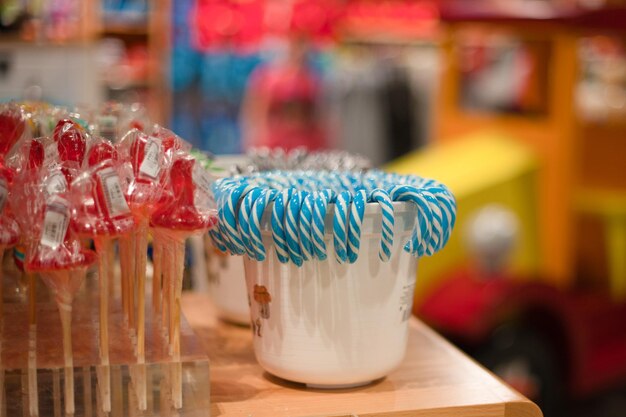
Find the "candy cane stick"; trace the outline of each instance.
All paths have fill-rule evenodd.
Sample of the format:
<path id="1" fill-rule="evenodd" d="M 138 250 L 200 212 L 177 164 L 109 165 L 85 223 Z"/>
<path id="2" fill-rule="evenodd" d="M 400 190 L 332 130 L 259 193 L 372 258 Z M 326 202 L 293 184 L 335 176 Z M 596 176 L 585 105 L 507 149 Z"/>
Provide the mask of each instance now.
<path id="1" fill-rule="evenodd" d="M 393 245 L 394 225 L 395 220 L 394 217 L 394 209 L 392 201 L 388 193 L 381 189 L 374 189 L 370 195 L 370 200 L 376 202 L 380 205 L 382 214 L 381 231 L 381 239 L 379 253 L 379 258 L 384 262 L 390 261 L 391 253 L 391 249 Z"/>
<path id="2" fill-rule="evenodd" d="M 410 241 L 405 246 L 405 250 L 420 257 L 425 255 L 431 233 L 431 224 L 430 222 L 431 210 L 428 204 L 420 193 L 420 190 L 414 186 L 406 185 L 400 185 L 390 187 L 389 194 L 393 201 L 409 201 L 415 203 L 418 208 L 418 222 L 415 227 Z"/>
<path id="3" fill-rule="evenodd" d="M 278 194 L 278 191 L 270 189 L 271 190 L 264 190 L 262 197 L 257 199 L 252 208 L 252 212 L 250 218 L 250 231 L 251 243 L 255 250 L 256 259 L 259 261 L 265 260 L 266 256 L 265 248 L 263 244 L 261 232 L 261 225 L 260 225 L 263 214 L 269 202 L 274 200 Z"/>
<path id="4" fill-rule="evenodd" d="M 365 190 L 358 190 L 353 199 L 350 209 L 347 243 L 348 243 L 347 252 L 348 259 L 350 263 L 354 263 L 358 258 L 361 236 L 361 228 L 363 221 L 365 206 L 367 199 L 367 194 Z"/>
<path id="5" fill-rule="evenodd" d="M 313 215 L 311 232 L 314 252 L 316 256 L 319 260 L 327 260 L 326 245 L 324 240 L 325 228 L 325 221 L 328 204 L 328 200 L 325 193 L 319 192 L 315 194 Z"/>
<path id="6" fill-rule="evenodd" d="M 225 235 L 231 243 L 231 251 L 235 254 L 241 255 L 245 253 L 244 245 L 238 230 L 236 214 L 236 207 L 240 197 L 242 194 L 244 195 L 256 187 L 245 184 L 238 187 L 229 194 L 225 199 L 225 203 L 221 208 L 218 214 L 220 218 L 220 223 L 225 229 Z"/>
<path id="7" fill-rule="evenodd" d="M 298 233 L 298 222 L 300 214 L 300 210 L 302 201 L 302 196 L 301 192 L 295 192 L 287 203 L 287 207 L 284 219 L 285 235 L 289 256 L 292 262 L 298 266 L 302 265 L 303 261 Z"/>
<path id="8" fill-rule="evenodd" d="M 314 255 L 311 238 L 313 209 L 314 199 L 312 194 L 308 192 L 302 192 L 302 203 L 298 223 L 298 232 L 300 243 L 302 257 L 303 261 L 306 261 L 313 258 Z"/>
<path id="9" fill-rule="evenodd" d="M 239 206 L 237 226 L 245 251 L 250 258 L 256 259 L 254 248 L 251 243 L 249 220 L 253 204 L 262 193 L 261 189 L 257 188 L 253 188 L 243 198 L 243 200 Z"/>
<path id="10" fill-rule="evenodd" d="M 285 216 L 285 211 L 294 192 L 290 189 L 281 191 L 275 200 L 271 218 L 272 234 L 279 262 L 286 263 L 289 261 L 289 248 L 287 244 L 285 226 L 284 220 Z"/>
<path id="11" fill-rule="evenodd" d="M 342 191 L 337 197 L 335 204 L 333 223 L 333 238 L 335 253 L 335 257 L 338 263 L 342 264 L 347 261 L 347 241 L 348 213 L 351 200 L 351 195 L 349 191 Z"/>

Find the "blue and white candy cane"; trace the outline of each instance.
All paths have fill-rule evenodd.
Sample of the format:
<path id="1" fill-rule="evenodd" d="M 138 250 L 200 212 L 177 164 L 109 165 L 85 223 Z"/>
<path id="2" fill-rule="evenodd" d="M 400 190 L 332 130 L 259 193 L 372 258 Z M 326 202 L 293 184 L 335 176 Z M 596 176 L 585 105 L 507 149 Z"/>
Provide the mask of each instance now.
<path id="1" fill-rule="evenodd" d="M 244 196 L 239 206 L 238 217 L 238 229 L 247 255 L 253 259 L 255 259 L 255 248 L 253 247 L 251 242 L 249 221 L 253 204 L 262 193 L 261 188 L 254 188 Z"/>
<path id="2" fill-rule="evenodd" d="M 431 222 L 430 224 L 431 210 L 429 205 L 425 200 L 420 193 L 419 189 L 411 185 L 398 185 L 390 188 L 389 194 L 393 201 L 409 201 L 415 203 L 418 209 L 418 221 L 415 227 L 410 241 L 405 245 L 404 249 L 409 252 L 418 256 L 425 256 L 431 233 Z"/>
<path id="3" fill-rule="evenodd" d="M 374 189 L 371 193 L 369 199 L 370 201 L 378 203 L 381 209 L 382 214 L 381 233 L 381 237 L 379 253 L 379 258 L 384 262 L 389 261 L 391 256 L 391 249 L 393 245 L 395 216 L 394 218 L 394 209 L 392 201 L 388 193 L 382 189 Z"/>
<path id="4" fill-rule="evenodd" d="M 284 222 L 285 215 L 289 201 L 290 201 L 293 194 L 293 189 L 287 189 L 280 192 L 275 199 L 272 214 L 271 223 L 273 240 L 275 245 L 277 256 L 280 263 L 287 263 L 289 260 L 289 250 L 287 244 Z"/>
<path id="5" fill-rule="evenodd" d="M 234 254 L 241 255 L 245 253 L 245 247 L 238 230 L 236 211 L 237 204 L 239 203 L 240 196 L 246 194 L 257 187 L 247 184 L 243 184 L 233 189 L 230 194 L 225 195 L 224 201 L 220 208 L 218 214 L 221 224 L 224 228 L 223 233 L 224 240 L 228 240 L 229 244 L 229 248 Z"/>
<path id="6" fill-rule="evenodd" d="M 367 194 L 365 190 L 358 190 L 354 195 L 350 209 L 347 245 L 347 251 L 348 261 L 352 263 L 356 262 L 359 253 L 363 220 L 367 198 Z"/>
<path id="7" fill-rule="evenodd" d="M 227 252 L 228 249 L 225 244 L 222 237 L 220 232 L 219 227 L 216 228 L 209 231 L 209 235 L 213 244 L 219 251 L 223 252 Z"/>
<path id="8" fill-rule="evenodd" d="M 323 192 L 316 192 L 314 195 L 314 206 L 312 222 L 312 237 L 313 251 L 316 257 L 320 260 L 327 260 L 326 245 L 324 240 L 325 228 L 325 219 L 327 211 L 329 197 L 327 197 L 327 193 Z"/>
<path id="9" fill-rule="evenodd" d="M 301 192 L 302 200 L 299 220 L 298 225 L 301 253 L 304 262 L 312 258 L 313 260 L 314 255 L 311 238 L 312 221 L 314 200 L 311 192 Z"/>
<path id="10" fill-rule="evenodd" d="M 432 193 L 433 193 L 439 204 L 442 214 L 442 227 L 444 230 L 444 237 L 440 242 L 439 249 L 443 248 L 446 244 L 455 225 L 456 219 L 456 202 L 454 197 L 446 187 L 439 183 L 436 187 L 428 189 Z"/>
<path id="11" fill-rule="evenodd" d="M 287 245 L 289 256 L 292 262 L 298 266 L 301 266 L 303 262 L 301 251 L 301 247 L 299 239 L 299 233 L 298 223 L 300 214 L 302 199 L 301 192 L 295 192 L 291 197 L 287 204 L 287 206 L 284 218 L 285 234 L 285 238 Z"/>
<path id="12" fill-rule="evenodd" d="M 336 259 L 340 264 L 347 262 L 347 238 L 348 216 L 351 199 L 351 193 L 348 191 L 343 191 L 336 197 L 333 222 L 333 239 Z"/>
<path id="13" fill-rule="evenodd" d="M 224 193 L 220 198 L 218 202 L 218 216 L 219 220 L 218 225 L 219 234 L 223 242 L 227 249 L 231 254 L 236 254 L 236 249 L 234 245 L 231 241 L 229 237 L 228 227 L 224 218 L 224 214 L 226 203 L 229 197 L 228 193 Z"/>
<path id="14" fill-rule="evenodd" d="M 433 194 L 425 190 L 421 190 L 421 194 L 426 201 L 431 211 L 431 234 L 427 244 L 426 255 L 430 256 L 439 250 L 444 239 L 445 232 L 442 227 L 442 212 L 437 200 Z"/>
<path id="15" fill-rule="evenodd" d="M 256 199 L 252 208 L 249 224 L 250 240 L 251 246 L 254 250 L 256 260 L 261 261 L 265 260 L 266 256 L 265 248 L 262 239 L 261 228 L 260 224 L 266 207 L 268 206 L 269 202 L 273 201 L 278 193 L 278 190 L 266 189 L 260 197 Z"/>

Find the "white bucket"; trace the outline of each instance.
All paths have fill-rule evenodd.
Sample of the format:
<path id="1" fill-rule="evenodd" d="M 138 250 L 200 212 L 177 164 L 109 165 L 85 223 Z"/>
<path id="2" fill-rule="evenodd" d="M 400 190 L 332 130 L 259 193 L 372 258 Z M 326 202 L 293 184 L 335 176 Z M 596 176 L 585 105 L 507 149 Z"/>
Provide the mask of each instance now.
<path id="1" fill-rule="evenodd" d="M 269 222 L 270 210 L 266 210 L 262 223 L 263 239 L 268 255 L 265 261 L 259 262 L 244 256 L 247 289 L 251 304 L 250 314 L 254 333 L 254 349 L 258 361 L 265 370 L 283 379 L 304 383 L 312 387 L 335 388 L 363 385 L 385 376 L 400 364 L 405 354 L 416 274 L 417 259 L 404 251 L 403 246 L 410 237 L 416 218 L 416 207 L 409 203 L 394 203 L 395 214 L 394 243 L 390 262 L 382 262 L 378 255 L 381 237 L 381 210 L 378 204 L 370 203 L 366 207 L 362 229 L 361 244 L 358 260 L 353 264 L 340 264 L 335 261 L 332 234 L 332 216 L 334 205 L 329 205 L 326 221 L 326 241 L 328 256 L 326 261 L 308 260 L 299 268 L 292 263 L 281 264 L 276 255 Z"/>
<path id="2" fill-rule="evenodd" d="M 249 325 L 250 314 L 244 275 L 244 268 L 242 256 L 236 256 L 222 253 L 214 248 L 209 237 L 205 241 L 207 256 L 207 268 L 209 287 L 209 293 L 220 318 L 226 321 L 241 325 Z M 246 166 L 249 162 L 249 158 L 244 155 L 221 155 L 214 162 L 214 167 L 223 168 L 223 172 L 214 175 L 219 178 L 227 176 L 231 167 L 235 165 Z"/>
<path id="3" fill-rule="evenodd" d="M 249 325 L 250 314 L 248 300 L 246 290 L 244 267 L 242 256 L 236 256 L 222 253 L 217 250 L 209 243 L 207 243 L 207 270 L 209 278 L 208 283 L 210 297 L 216 307 L 218 316 L 223 320 L 242 325 Z"/>

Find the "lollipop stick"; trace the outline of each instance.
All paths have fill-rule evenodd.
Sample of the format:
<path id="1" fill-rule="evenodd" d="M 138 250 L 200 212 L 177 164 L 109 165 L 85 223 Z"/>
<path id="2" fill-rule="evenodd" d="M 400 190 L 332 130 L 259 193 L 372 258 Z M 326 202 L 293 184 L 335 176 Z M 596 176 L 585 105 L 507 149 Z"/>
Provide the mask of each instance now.
<path id="1" fill-rule="evenodd" d="M 147 220 L 142 220 L 137 230 L 136 249 L 136 255 L 137 297 L 137 358 L 140 365 L 145 364 L 145 284 L 147 260 L 147 237 L 148 227 Z M 139 366 L 137 375 L 136 388 L 138 398 L 138 408 L 144 411 L 147 407 L 147 399 L 145 375 L 145 366 Z"/>
<path id="2" fill-rule="evenodd" d="M 152 294 L 152 303 L 153 309 L 156 313 L 159 310 L 161 302 L 160 297 L 161 297 L 162 265 L 162 256 L 163 248 L 162 243 L 160 239 L 157 234 L 153 234 L 153 271 Z"/>
<path id="3" fill-rule="evenodd" d="M 65 399 L 65 408 L 66 414 L 74 414 L 74 383 L 73 364 L 72 341 L 71 329 L 72 313 L 71 299 L 68 297 L 64 300 L 58 300 L 58 307 L 61 321 L 63 337 L 64 363 L 65 367 L 64 369 L 65 381 L 64 385 Z M 69 276 L 66 281 L 69 282 Z M 64 273 L 69 274 L 69 272 Z"/>
<path id="4" fill-rule="evenodd" d="M 101 379 L 98 384 L 101 390 L 102 405 L 103 411 L 107 412 L 111 411 L 110 380 L 109 355 L 109 339 L 108 326 L 109 304 L 109 267 L 108 260 L 112 245 L 112 241 L 108 238 L 104 237 L 97 237 L 95 241 L 96 250 L 99 258 L 98 270 L 99 276 L 99 302 L 100 314 L 99 318 L 100 344 L 100 357 L 102 366 Z"/>
<path id="5" fill-rule="evenodd" d="M 136 271 L 137 255 L 136 251 L 137 245 L 137 232 L 130 234 L 130 246 L 128 255 L 130 260 L 130 273 L 127 285 L 128 292 L 127 296 L 128 308 L 128 319 L 131 330 L 136 330 L 135 323 L 135 293 L 136 277 L 137 269 Z"/>
<path id="6" fill-rule="evenodd" d="M 37 291 L 36 285 L 35 274 L 31 272 L 27 272 L 28 287 L 29 301 L 29 311 L 28 309 L 29 324 L 32 326 L 36 325 L 37 320 L 36 311 L 36 289 Z"/>
<path id="7" fill-rule="evenodd" d="M 0 323 L 3 323 L 4 317 L 4 310 L 3 289 L 4 285 L 3 280 L 3 267 L 4 253 L 6 248 L 4 246 L 0 246 Z"/>
<path id="8" fill-rule="evenodd" d="M 28 334 L 28 407 L 31 416 L 35 416 L 39 415 L 39 403 L 37 383 L 37 325 L 31 324 Z M 33 276 L 33 274 L 29 274 L 29 278 Z"/>
<path id="9" fill-rule="evenodd" d="M 0 337 L 0 408 L 0 417 L 4 417 L 6 415 L 5 410 L 6 397 L 5 394 L 5 377 L 4 364 L 2 360 L 3 342 L 3 337 Z M 2 310 L 2 303 L 3 303 L 1 290 L 2 286 L 2 282 L 1 280 L 2 276 L 2 272 L 0 271 L 0 311 Z M 4 334 L 4 328 L 3 321 L 0 315 L 0 334 Z M 0 257 L 4 257 L 3 256 L 4 251 L 2 251 Z M 2 264 L 0 259 L 0 269 Z"/>
<path id="10" fill-rule="evenodd" d="M 176 268 L 173 278 L 174 284 L 172 289 L 174 294 L 173 307 L 173 341 L 172 346 L 174 362 L 173 366 L 172 385 L 172 398 L 174 406 L 177 410 L 182 407 L 182 369 L 180 361 L 180 323 L 182 286 L 184 271 L 185 240 L 179 240 L 175 242 L 175 252 L 174 263 Z"/>
<path id="11" fill-rule="evenodd" d="M 145 284 L 147 260 L 147 222 L 143 220 L 137 230 L 136 245 L 136 255 L 137 299 L 137 341 L 138 363 L 144 363 L 145 359 Z"/>
<path id="12" fill-rule="evenodd" d="M 34 416 L 38 415 L 38 393 L 37 370 L 36 347 L 36 287 L 35 274 L 33 273 L 27 272 L 29 303 L 28 315 L 30 328 L 29 333 L 29 344 L 28 367 L 29 405 L 30 415 Z"/>
<path id="13" fill-rule="evenodd" d="M 115 243 L 112 239 L 108 251 L 108 257 L 107 261 L 108 267 L 108 273 L 109 293 L 109 297 L 113 297 L 115 290 L 114 286 L 115 280 Z"/>
<path id="14" fill-rule="evenodd" d="M 120 251 L 119 255 L 120 259 L 120 270 L 121 268 L 120 281 L 121 279 L 120 285 L 122 304 L 122 308 L 126 321 L 128 318 L 127 312 L 128 310 L 128 295 L 127 284 L 130 278 L 129 277 L 130 273 L 129 248 L 128 236 L 124 236 L 119 238 L 119 247 Z"/>
<path id="15" fill-rule="evenodd" d="M 161 319 L 164 329 L 169 329 L 169 321 L 170 317 L 169 313 L 170 299 L 170 285 L 172 273 L 174 269 L 173 255 L 173 251 L 171 247 L 171 243 L 169 239 L 162 239 L 162 249 L 166 259 L 171 260 L 163 265 L 161 266 L 165 266 L 162 276 L 163 283 L 162 284 L 162 304 L 161 311 L 162 315 Z M 171 342 L 171 337 L 168 341 Z"/>
<path id="16" fill-rule="evenodd" d="M 175 337 L 175 324 L 174 326 L 175 316 L 174 312 L 175 306 L 175 294 L 176 278 L 178 269 L 177 260 L 177 248 L 175 240 L 170 238 L 168 244 L 170 247 L 170 252 L 172 261 L 169 266 L 168 289 L 168 318 L 169 322 L 168 326 L 169 334 L 170 354 L 173 354 L 173 345 Z"/>

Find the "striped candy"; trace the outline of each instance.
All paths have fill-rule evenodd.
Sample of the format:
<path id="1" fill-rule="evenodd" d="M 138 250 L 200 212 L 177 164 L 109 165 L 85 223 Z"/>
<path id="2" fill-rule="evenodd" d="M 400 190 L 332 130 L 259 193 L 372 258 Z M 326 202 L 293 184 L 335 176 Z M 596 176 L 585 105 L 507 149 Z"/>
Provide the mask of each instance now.
<path id="1" fill-rule="evenodd" d="M 365 209 L 365 205 L 367 201 L 367 194 L 365 190 L 359 190 L 355 194 L 350 207 L 350 211 L 347 244 L 348 242 L 347 254 L 349 262 L 353 263 L 357 261 L 360 246 L 361 234 L 361 230 Z"/>
<path id="2" fill-rule="evenodd" d="M 351 199 L 351 193 L 348 191 L 343 191 L 338 195 L 335 204 L 333 223 L 333 238 L 336 260 L 340 263 L 345 263 L 347 260 L 347 242 L 348 212 Z"/>
<path id="3" fill-rule="evenodd" d="M 273 202 L 270 225 L 274 246 L 278 260 L 282 263 L 292 262 L 299 266 L 306 261 L 316 259 L 324 261 L 328 258 L 326 239 L 326 220 L 329 204 L 334 204 L 333 213 L 332 234 L 335 260 L 340 263 L 354 263 L 358 259 L 365 207 L 368 202 L 380 205 L 382 217 L 379 258 L 386 262 L 391 258 L 394 234 L 394 212 L 393 201 L 411 202 L 417 206 L 417 220 L 411 236 L 403 249 L 416 256 L 431 255 L 442 248 L 449 239 L 456 217 L 456 203 L 453 196 L 445 186 L 433 180 L 374 171 L 365 173 L 347 172 L 297 172 L 276 171 L 233 177 L 220 180 L 213 186 L 218 205 L 219 225 L 209 232 L 213 242 L 218 249 L 236 254 L 246 254 L 252 258 L 261 261 L 268 257 L 263 243 L 261 229 L 261 221 L 266 208 Z"/>
<path id="4" fill-rule="evenodd" d="M 250 218 L 249 228 L 250 234 L 250 244 L 254 251 L 255 257 L 253 257 L 259 261 L 263 261 L 266 257 L 266 252 L 263 244 L 261 230 L 261 225 L 260 225 L 263 214 L 268 204 L 275 199 L 278 192 L 275 190 L 263 190 L 261 197 L 256 199 L 253 206 Z"/>
<path id="5" fill-rule="evenodd" d="M 301 192 L 295 192 L 292 196 L 288 203 L 284 219 L 285 231 L 285 235 L 289 256 L 292 262 L 298 266 L 301 266 L 303 262 L 301 247 L 299 240 L 299 229 L 298 225 L 302 200 L 302 196 Z"/>
<path id="6" fill-rule="evenodd" d="M 329 199 L 330 199 L 330 193 L 320 192 L 316 192 L 314 196 L 314 207 L 312 223 L 312 237 L 313 249 L 317 259 L 322 260 L 327 259 L 326 246 L 324 239 L 325 229 L 325 221 Z"/>
<path id="7" fill-rule="evenodd" d="M 379 253 L 379 258 L 384 262 L 390 261 L 391 253 L 391 249 L 393 245 L 394 229 L 394 209 L 392 201 L 389 195 L 385 190 L 379 189 L 375 189 L 370 193 L 369 201 L 376 202 L 380 205 L 382 215 L 381 230 L 381 239 Z"/>
<path id="8" fill-rule="evenodd" d="M 302 203 L 300 211 L 298 226 L 300 244 L 303 261 L 306 261 L 313 258 L 312 235 L 312 223 L 314 198 L 312 194 L 308 192 L 302 192 Z"/>
<path id="9" fill-rule="evenodd" d="M 255 259 L 255 252 L 254 248 L 251 244 L 249 220 L 253 204 L 262 193 L 261 188 L 254 188 L 244 196 L 239 208 L 238 215 L 238 228 L 244 248 L 248 256 Z"/>
<path id="10" fill-rule="evenodd" d="M 282 263 L 287 263 L 289 260 L 289 255 L 284 224 L 284 216 L 288 202 L 289 202 L 293 193 L 293 192 L 290 188 L 279 193 L 275 201 L 271 219 L 272 233 L 278 259 Z"/>

